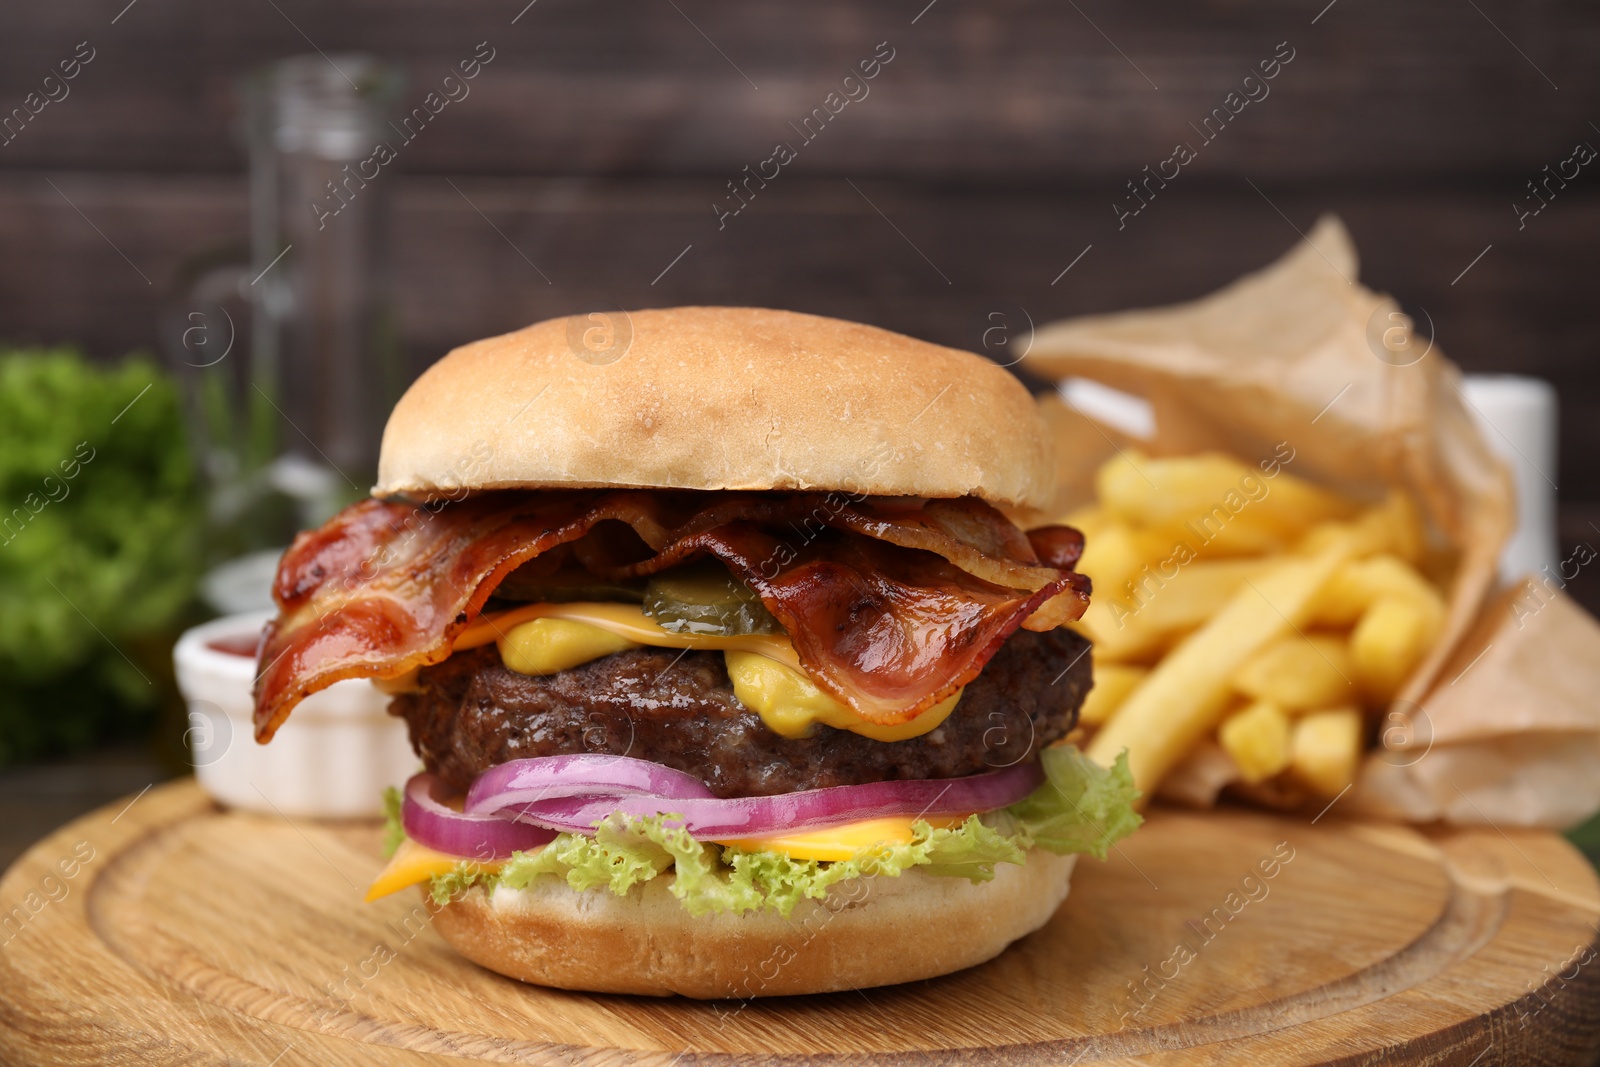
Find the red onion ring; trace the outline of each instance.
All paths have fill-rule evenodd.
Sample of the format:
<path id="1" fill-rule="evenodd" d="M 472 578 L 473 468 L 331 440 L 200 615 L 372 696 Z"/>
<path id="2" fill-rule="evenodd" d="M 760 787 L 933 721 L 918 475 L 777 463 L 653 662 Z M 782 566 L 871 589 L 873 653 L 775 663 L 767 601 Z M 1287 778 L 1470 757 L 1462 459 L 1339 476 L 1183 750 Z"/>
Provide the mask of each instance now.
<path id="1" fill-rule="evenodd" d="M 493 815 L 478 815 L 459 813 L 441 802 L 442 784 L 432 775 L 424 772 L 414 776 L 406 783 L 401 812 L 402 825 L 408 837 L 426 847 L 445 854 L 481 861 L 505 859 L 515 852 L 537 848 L 554 839 L 556 833 L 552 830 L 521 823 Z"/>
<path id="2" fill-rule="evenodd" d="M 502 785 L 515 780 L 516 786 L 498 794 L 474 782 L 467 808 L 480 818 L 491 812 L 518 822 L 568 832 L 589 832 L 610 813 L 638 816 L 671 815 L 693 835 L 704 840 L 726 840 L 802 832 L 866 819 L 909 815 L 919 817 L 962 815 L 1004 807 L 1024 798 L 1043 781 L 1043 770 L 1033 761 L 989 773 L 960 778 L 903 780 L 834 787 L 769 796 L 722 799 L 710 797 L 702 784 L 696 796 L 616 788 L 614 781 L 625 778 L 635 785 L 647 776 L 669 788 L 684 789 L 680 772 L 626 757 L 596 757 L 612 766 L 598 769 L 592 790 L 582 790 L 579 772 L 567 764 L 546 764 L 545 760 L 570 760 L 575 757 L 546 757 L 519 761 L 518 771 L 495 779 Z M 625 761 L 656 769 L 617 767 Z M 548 784 L 549 790 L 540 795 L 540 784 Z"/>
<path id="3" fill-rule="evenodd" d="M 704 782 L 692 775 L 651 761 L 631 757 L 594 754 L 580 754 L 518 759 L 489 768 L 471 784 L 463 810 L 473 815 L 484 815 L 537 802 L 577 797 L 647 795 L 676 798 L 710 798 L 714 795 Z"/>

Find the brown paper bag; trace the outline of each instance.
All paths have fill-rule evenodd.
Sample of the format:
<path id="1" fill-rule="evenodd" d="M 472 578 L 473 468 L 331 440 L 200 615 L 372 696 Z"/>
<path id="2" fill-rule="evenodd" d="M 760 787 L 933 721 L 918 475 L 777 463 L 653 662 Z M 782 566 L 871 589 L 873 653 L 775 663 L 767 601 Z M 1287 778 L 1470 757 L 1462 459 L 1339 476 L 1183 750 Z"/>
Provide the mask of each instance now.
<path id="1" fill-rule="evenodd" d="M 1368 813 L 1410 820 L 1568 827 L 1586 819 L 1600 804 L 1600 626 L 1547 578 L 1531 578 L 1501 591 L 1486 607 L 1444 666 L 1437 681 L 1418 708 L 1396 709 L 1389 725 L 1399 732 L 1389 745 L 1370 755 L 1352 798 Z"/>
<path id="2" fill-rule="evenodd" d="M 1106 458 L 1131 444 L 1154 456 L 1223 450 L 1251 463 L 1293 449 L 1292 472 L 1356 496 L 1377 499 L 1388 487 L 1404 487 L 1419 501 L 1441 546 L 1454 556 L 1447 621 L 1439 643 L 1400 693 L 1352 799 L 1362 808 L 1408 819 L 1545 824 L 1567 823 L 1600 805 L 1600 777 L 1573 796 L 1569 780 L 1541 788 L 1539 775 L 1600 765 L 1600 716 L 1572 696 L 1600 683 L 1600 628 L 1559 597 L 1539 613 L 1539 625 L 1495 629 L 1500 643 L 1459 680 L 1445 669 L 1473 644 L 1469 635 L 1495 582 L 1496 564 L 1514 518 L 1511 475 L 1483 440 L 1466 407 L 1458 370 L 1429 339 L 1417 337 L 1394 301 L 1358 284 L 1356 253 L 1341 222 L 1328 216 L 1279 261 L 1200 300 L 1176 306 L 1067 320 L 1039 329 L 1025 366 L 1053 380 L 1085 377 L 1146 399 L 1154 416 L 1154 435 L 1142 440 L 1095 421 L 1052 395 L 1040 404 L 1056 438 L 1060 475 L 1056 515 L 1092 497 L 1092 474 Z M 1567 659 L 1540 663 L 1539 675 L 1526 675 L 1534 632 L 1554 631 Z M 1502 705 L 1511 692 L 1519 694 L 1514 717 Z"/>

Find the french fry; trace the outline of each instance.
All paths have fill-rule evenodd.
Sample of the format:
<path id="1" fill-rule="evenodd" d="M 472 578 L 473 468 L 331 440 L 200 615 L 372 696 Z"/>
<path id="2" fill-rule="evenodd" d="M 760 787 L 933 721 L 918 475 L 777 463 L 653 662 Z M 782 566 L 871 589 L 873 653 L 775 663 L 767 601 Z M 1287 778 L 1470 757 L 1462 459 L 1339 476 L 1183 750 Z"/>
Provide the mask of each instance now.
<path id="1" fill-rule="evenodd" d="M 1336 796 L 1354 782 L 1361 756 L 1363 721 L 1361 713 L 1357 708 L 1342 708 L 1315 712 L 1299 717 L 1293 724 L 1290 744 L 1291 752 L 1290 767 L 1295 776 L 1311 789 L 1324 797 Z"/>
<path id="2" fill-rule="evenodd" d="M 1412 601 L 1423 607 L 1429 616 L 1442 621 L 1445 614 L 1445 604 L 1439 591 L 1411 565 L 1393 554 L 1380 554 L 1367 559 L 1353 560 L 1345 564 L 1332 578 L 1319 596 L 1312 613 L 1314 625 L 1341 627 L 1353 627 L 1379 597 L 1394 596 Z"/>
<path id="3" fill-rule="evenodd" d="M 1373 602 L 1352 631 L 1350 643 L 1350 655 L 1356 679 L 1368 696 L 1377 703 L 1386 704 L 1392 700 L 1412 671 L 1430 648 L 1437 635 L 1442 614 L 1432 616 L 1428 608 L 1403 596 L 1383 596 Z"/>
<path id="4" fill-rule="evenodd" d="M 1110 598 L 1124 598 L 1126 583 L 1134 579 L 1153 559 L 1147 536 L 1118 521 L 1104 524 L 1092 540 L 1086 534 L 1084 550 L 1076 569 L 1092 578 L 1097 595 Z"/>
<path id="5" fill-rule="evenodd" d="M 1234 681 L 1235 687 L 1246 696 L 1288 709 L 1301 711 L 1347 704 L 1358 698 L 1349 644 L 1342 636 L 1322 633 L 1305 634 L 1291 633 L 1270 644 L 1240 670 Z"/>
<path id="6" fill-rule="evenodd" d="M 1220 454 L 1155 459 L 1128 449 L 1103 465 L 1095 477 L 1098 500 L 1062 520 L 1085 530 L 1089 544 L 1079 568 L 1095 580 L 1094 602 L 1073 627 L 1093 640 L 1098 682 L 1080 717 L 1093 731 L 1087 753 L 1105 763 L 1126 748 L 1136 784 L 1148 798 L 1171 770 L 1205 747 L 1254 786 L 1281 774 L 1329 796 L 1353 781 L 1364 741 L 1360 706 L 1388 702 L 1421 660 L 1442 628 L 1446 605 L 1439 589 L 1416 568 L 1427 546 L 1421 515 L 1412 497 L 1395 491 L 1379 504 L 1362 504 L 1271 467 L 1273 474 Z"/>
<path id="7" fill-rule="evenodd" d="M 1421 560 L 1427 544 L 1421 513 L 1415 500 L 1405 492 L 1398 490 L 1391 490 L 1383 507 L 1386 518 L 1390 525 L 1394 553 L 1407 562 L 1415 564 Z"/>
<path id="8" fill-rule="evenodd" d="M 1110 720 L 1126 699 L 1143 680 L 1148 672 L 1145 668 L 1113 663 L 1099 663 L 1097 655 L 1094 660 L 1093 673 L 1094 685 L 1081 707 L 1079 714 L 1079 724 L 1086 726 L 1101 726 Z"/>
<path id="9" fill-rule="evenodd" d="M 1126 661 L 1148 654 L 1154 643 L 1140 629 L 1128 631 L 1124 622 L 1132 612 L 1126 597 L 1130 581 L 1150 564 L 1148 536 L 1107 515 L 1103 510 L 1095 509 L 1099 514 L 1084 514 L 1089 526 L 1100 526 L 1092 538 L 1085 530 L 1085 550 L 1076 568 L 1091 578 L 1096 591 L 1089 608 L 1081 619 L 1069 625 L 1095 643 L 1097 656 L 1109 662 Z"/>
<path id="10" fill-rule="evenodd" d="M 1291 549 L 1305 530 L 1301 526 L 1288 531 L 1259 514 L 1246 510 L 1228 519 L 1225 508 L 1189 517 L 1181 522 L 1148 529 L 1151 543 L 1159 547 L 1157 559 L 1190 557 L 1212 560 L 1279 554 Z"/>
<path id="11" fill-rule="evenodd" d="M 1125 611 L 1126 607 L 1114 599 L 1103 595 L 1095 595 L 1081 618 L 1063 624 L 1068 628 L 1077 632 L 1090 640 L 1093 645 L 1097 662 L 1114 663 L 1124 663 L 1134 658 L 1132 649 L 1119 639 L 1119 628 L 1116 623 L 1116 611 Z"/>
<path id="12" fill-rule="evenodd" d="M 1085 536 L 1086 545 L 1096 540 L 1107 526 L 1114 522 L 1102 507 L 1096 504 L 1089 504 L 1078 508 L 1059 519 L 1058 523 L 1076 528 Z"/>
<path id="13" fill-rule="evenodd" d="M 1088 756 L 1107 766 L 1126 748 L 1135 783 L 1146 797 L 1151 796 L 1168 770 L 1218 725 L 1232 692 L 1232 681 L 1244 664 L 1266 646 L 1303 622 L 1315 597 L 1334 571 L 1355 552 L 1359 538 L 1352 527 L 1341 537 L 1325 538 L 1322 549 L 1310 557 L 1290 557 L 1237 593 L 1211 620 L 1168 653 L 1090 743 Z"/>
<path id="14" fill-rule="evenodd" d="M 1149 661 L 1218 612 L 1244 583 L 1272 568 L 1273 559 L 1236 560 L 1197 560 L 1186 565 L 1160 569 L 1142 567 L 1130 595 L 1111 595 L 1092 572 L 1090 576 L 1096 581 L 1096 595 L 1077 628 L 1095 643 L 1097 654 L 1109 662 Z M 1163 578 L 1163 569 L 1172 576 Z"/>
<path id="15" fill-rule="evenodd" d="M 1281 471 L 1272 477 L 1231 457 L 1215 453 L 1173 458 L 1153 459 L 1129 451 L 1105 463 L 1095 480 L 1100 501 L 1109 513 L 1131 524 L 1154 528 L 1172 527 L 1209 517 L 1225 528 L 1246 515 L 1291 534 L 1300 532 L 1320 521 L 1351 516 L 1355 508 L 1347 499 Z"/>
<path id="16" fill-rule="evenodd" d="M 1414 564 L 1420 557 L 1425 543 L 1419 512 L 1410 497 L 1398 490 L 1389 494 L 1384 503 L 1364 510 L 1349 525 L 1356 532 L 1356 542 L 1352 556 L 1358 557 L 1389 553 Z M 1320 549 L 1328 540 L 1346 536 L 1346 524 L 1324 523 L 1311 530 L 1296 549 L 1303 553 L 1311 553 Z"/>
<path id="17" fill-rule="evenodd" d="M 1278 774 L 1289 765 L 1291 757 L 1290 739 L 1291 727 L 1289 716 L 1282 707 L 1269 701 L 1259 700 L 1228 717 L 1219 728 L 1218 739 L 1224 750 L 1230 755 L 1246 782 L 1255 783 Z"/>
<path id="18" fill-rule="evenodd" d="M 1220 610 L 1245 582 L 1260 576 L 1273 566 L 1273 559 L 1198 560 L 1179 568 L 1173 578 L 1163 580 L 1157 571 L 1150 576 L 1157 581 L 1136 581 L 1135 587 L 1140 596 L 1134 603 L 1133 615 L 1150 630 L 1164 635 L 1196 628 Z"/>

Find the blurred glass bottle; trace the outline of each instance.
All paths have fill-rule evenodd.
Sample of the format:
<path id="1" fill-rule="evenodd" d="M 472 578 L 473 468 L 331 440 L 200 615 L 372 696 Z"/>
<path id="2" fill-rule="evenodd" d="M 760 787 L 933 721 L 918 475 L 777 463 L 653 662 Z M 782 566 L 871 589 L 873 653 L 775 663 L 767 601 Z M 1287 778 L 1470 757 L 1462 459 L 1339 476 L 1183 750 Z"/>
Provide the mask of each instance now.
<path id="1" fill-rule="evenodd" d="M 252 356 L 263 425 L 275 425 L 278 451 L 313 465 L 332 466 L 340 480 L 352 479 L 363 493 L 374 477 L 382 426 L 400 386 L 396 334 L 390 296 L 387 182 L 374 157 L 375 146 L 389 139 L 389 123 L 398 88 L 398 74 L 370 56 L 294 56 L 260 72 L 247 83 L 246 116 L 250 158 L 251 244 L 255 314 L 252 329 Z"/>
<path id="2" fill-rule="evenodd" d="M 364 495 L 374 479 L 383 422 L 404 384 L 391 293 L 388 169 L 375 160 L 376 146 L 392 140 L 391 119 L 402 82 L 398 69 L 369 55 L 296 56 L 266 66 L 241 80 L 241 128 L 249 159 L 249 248 L 213 248 L 187 264 L 165 319 L 165 348 L 188 386 L 193 433 L 213 495 L 211 511 L 219 560 L 286 543 L 297 529 L 318 525 L 345 503 Z"/>

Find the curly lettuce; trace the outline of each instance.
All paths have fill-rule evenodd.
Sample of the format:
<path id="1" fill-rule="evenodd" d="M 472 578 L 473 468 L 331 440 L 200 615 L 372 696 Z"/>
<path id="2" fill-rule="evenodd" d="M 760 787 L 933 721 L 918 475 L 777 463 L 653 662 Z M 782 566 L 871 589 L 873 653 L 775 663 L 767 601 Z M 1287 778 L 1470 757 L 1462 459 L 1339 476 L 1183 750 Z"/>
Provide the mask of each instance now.
<path id="1" fill-rule="evenodd" d="M 383 791 L 383 803 L 385 815 L 385 824 L 383 836 L 383 854 L 386 859 L 392 858 L 405 838 L 402 817 L 403 796 L 398 788 L 391 786 Z"/>
<path id="2" fill-rule="evenodd" d="M 1139 794 L 1135 788 L 1124 750 L 1109 769 L 1101 766 L 1070 746 L 1045 749 L 1040 757 L 1047 779 L 1030 796 L 1004 810 L 1005 816 L 1016 823 L 1016 832 L 1034 846 L 1059 854 L 1087 853 L 1104 861 L 1111 846 L 1134 831 L 1144 820 L 1132 807 Z"/>
<path id="3" fill-rule="evenodd" d="M 693 915 L 770 909 L 787 918 L 802 900 L 823 898 L 834 884 L 869 876 L 896 877 L 913 868 L 935 876 L 964 877 L 975 883 L 993 879 L 997 863 L 1024 864 L 1028 849 L 1036 847 L 1059 854 L 1088 854 L 1104 859 L 1110 847 L 1143 822 L 1132 806 L 1137 796 L 1124 752 L 1110 769 L 1100 766 L 1070 746 L 1045 749 L 1040 760 L 1047 779 L 1029 796 L 1000 812 L 971 816 L 959 827 L 941 828 L 917 820 L 911 842 L 870 846 L 843 861 L 806 860 L 771 851 L 750 851 L 698 841 L 669 814 L 646 817 L 611 816 L 589 834 L 563 834 L 536 851 L 514 853 L 495 874 L 468 860 L 432 880 L 431 893 L 441 906 L 473 886 L 525 889 L 541 877 L 558 877 L 577 890 L 606 889 L 623 896 L 635 886 L 672 872 L 668 889 Z M 398 807 L 392 816 L 391 833 L 398 830 Z"/>
<path id="4" fill-rule="evenodd" d="M 72 349 L 0 349 L 0 765 L 148 731 L 162 700 L 177 700 L 169 679 L 172 639 L 190 618 L 205 548 L 198 477 L 185 433 L 178 388 L 168 375 L 147 360 L 135 358 L 114 366 L 90 364 Z"/>

